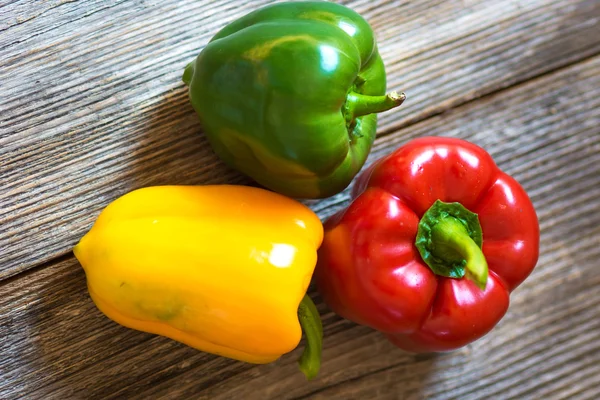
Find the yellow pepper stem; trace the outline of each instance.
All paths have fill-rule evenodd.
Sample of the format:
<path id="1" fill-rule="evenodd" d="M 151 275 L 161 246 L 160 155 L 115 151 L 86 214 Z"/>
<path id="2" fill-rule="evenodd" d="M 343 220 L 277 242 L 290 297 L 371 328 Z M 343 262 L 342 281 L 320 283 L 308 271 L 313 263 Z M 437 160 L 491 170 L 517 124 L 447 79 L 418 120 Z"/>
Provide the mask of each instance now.
<path id="1" fill-rule="evenodd" d="M 323 328 L 319 313 L 314 303 L 308 295 L 305 295 L 298 308 L 298 313 L 299 321 L 306 337 L 306 345 L 302 354 L 298 361 L 300 370 L 302 371 L 308 380 L 315 378 L 320 370 L 321 361 Z"/>

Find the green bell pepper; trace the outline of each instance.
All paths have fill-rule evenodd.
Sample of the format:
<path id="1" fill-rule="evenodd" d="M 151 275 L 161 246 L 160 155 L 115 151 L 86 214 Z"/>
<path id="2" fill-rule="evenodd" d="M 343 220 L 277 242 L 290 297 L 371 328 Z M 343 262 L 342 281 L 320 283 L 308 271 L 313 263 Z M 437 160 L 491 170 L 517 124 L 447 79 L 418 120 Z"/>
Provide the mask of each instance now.
<path id="1" fill-rule="evenodd" d="M 376 134 L 377 113 L 399 106 L 405 99 L 404 94 L 391 93 L 385 96 L 386 76 L 383 62 L 379 54 L 372 29 L 360 15 L 345 6 L 326 2 L 290 2 L 271 5 L 254 11 L 227 25 L 214 36 L 193 62 L 187 65 L 182 79 L 189 88 L 189 98 L 199 117 L 210 144 L 219 157 L 232 167 L 272 190 L 294 198 L 321 198 L 331 196 L 344 190 L 363 166 L 370 151 Z"/>

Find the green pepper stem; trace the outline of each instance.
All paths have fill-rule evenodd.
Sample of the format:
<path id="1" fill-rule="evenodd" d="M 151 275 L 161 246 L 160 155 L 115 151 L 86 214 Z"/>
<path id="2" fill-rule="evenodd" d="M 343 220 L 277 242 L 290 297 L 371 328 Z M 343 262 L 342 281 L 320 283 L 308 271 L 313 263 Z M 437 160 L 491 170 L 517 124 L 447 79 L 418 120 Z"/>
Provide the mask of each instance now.
<path id="1" fill-rule="evenodd" d="M 457 219 L 453 217 L 448 217 L 441 220 L 431 228 L 431 241 L 436 244 L 432 250 L 432 254 L 437 258 L 450 261 L 460 259 L 464 260 L 465 277 L 471 280 L 481 289 L 485 289 L 488 277 L 488 266 L 484 255 L 481 249 L 469 235 L 464 225 Z"/>
<path id="2" fill-rule="evenodd" d="M 309 296 L 305 295 L 300 304 L 298 310 L 299 321 L 306 337 L 306 345 L 302 354 L 298 361 L 299 368 L 304 374 L 308 380 L 315 378 L 320 370 L 321 363 L 322 343 L 323 331 L 322 324 L 319 313 L 315 305 Z"/>
<path id="3" fill-rule="evenodd" d="M 190 62 L 185 68 L 182 76 L 182 80 L 184 84 L 189 86 L 193 76 L 195 67 L 195 62 Z"/>
<path id="4" fill-rule="evenodd" d="M 347 95 L 346 106 L 346 120 L 351 121 L 358 117 L 375 113 L 383 112 L 399 106 L 405 101 L 406 97 L 404 93 L 393 92 L 386 95 L 377 96 L 365 95 L 352 91 Z"/>

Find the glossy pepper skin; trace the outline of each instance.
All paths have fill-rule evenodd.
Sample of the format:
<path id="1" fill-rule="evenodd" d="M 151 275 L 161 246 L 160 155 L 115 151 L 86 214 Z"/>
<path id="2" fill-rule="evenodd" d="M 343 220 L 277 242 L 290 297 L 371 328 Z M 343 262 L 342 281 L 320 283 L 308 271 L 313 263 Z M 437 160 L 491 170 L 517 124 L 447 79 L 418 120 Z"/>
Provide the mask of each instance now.
<path id="1" fill-rule="evenodd" d="M 187 66 L 182 79 L 189 87 L 189 98 L 200 119 L 212 148 L 228 165 L 247 175 L 265 187 L 294 198 L 324 198 L 340 192 L 348 185 L 364 164 L 375 137 L 378 113 L 400 105 L 405 95 L 393 93 L 386 95 L 386 74 L 371 27 L 359 14 L 341 5 L 328 2 L 286 2 L 272 5 L 256 10 L 227 25 L 215 35 L 194 61 Z"/>
<path id="2" fill-rule="evenodd" d="M 391 154 L 377 161 L 360 175 L 354 187 L 350 206 L 330 218 L 325 224 L 325 236 L 315 274 L 316 281 L 325 301 L 333 311 L 348 319 L 381 331 L 398 347 L 411 352 L 431 352 L 448 351 L 464 346 L 488 333 L 503 317 L 509 305 L 509 295 L 532 271 L 537 262 L 539 245 L 539 226 L 534 208 L 523 188 L 513 179 L 498 168 L 488 153 L 474 144 L 455 138 L 426 137 L 411 141 Z M 471 237 L 465 224 L 468 219 L 480 227 L 479 238 L 475 227 Z M 424 260 L 437 259 L 437 274 Z M 462 209 L 463 217 L 456 217 L 455 209 Z M 430 213 L 438 214 L 433 220 L 426 221 Z"/>
<path id="3" fill-rule="evenodd" d="M 210 186 L 162 186 L 143 188 L 124 195 L 107 206 L 98 217 L 91 229 L 73 250 L 85 271 L 90 296 L 101 311 L 112 320 L 127 327 L 168 337 L 203 351 L 251 363 L 269 363 L 298 346 L 302 334 L 298 313 L 313 353 L 303 366 L 309 376 L 316 374 L 320 353 L 321 327 L 318 315 L 306 293 L 316 263 L 317 249 L 322 241 L 323 229 L 319 218 L 304 205 L 278 194 L 258 188 L 228 185 Z"/>

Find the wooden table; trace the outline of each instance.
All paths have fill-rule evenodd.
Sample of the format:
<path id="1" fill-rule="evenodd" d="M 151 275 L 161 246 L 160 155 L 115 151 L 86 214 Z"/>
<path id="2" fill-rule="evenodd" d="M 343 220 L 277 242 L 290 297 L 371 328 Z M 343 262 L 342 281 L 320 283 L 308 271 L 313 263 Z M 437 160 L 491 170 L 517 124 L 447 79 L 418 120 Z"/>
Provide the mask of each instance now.
<path id="1" fill-rule="evenodd" d="M 102 315 L 89 300 L 83 270 L 70 251 L 107 203 L 134 188 L 164 184 L 251 183 L 222 164 L 208 146 L 180 79 L 183 68 L 224 24 L 270 1 L 204 0 L 2 0 L 0 12 L 0 398 L 5 399 L 305 399 L 560 399 L 600 399 L 600 62 L 600 0 L 499 0 L 343 1 L 366 17 L 375 30 L 388 73 L 388 87 L 405 91 L 409 99 L 400 109 L 383 113 L 370 162 L 415 137 L 427 135 L 457 136 L 488 149 L 500 167 L 517 178 L 534 200 L 541 224 L 541 254 L 535 273 L 513 293 L 508 314 L 488 336 L 460 350 L 438 355 L 411 355 L 393 347 L 379 333 L 338 318 L 324 306 L 312 288 L 325 324 L 323 367 L 318 379 L 307 383 L 294 365 L 302 346 L 271 365 L 255 366 L 202 353 L 171 340 L 123 328 Z M 324 219 L 349 203 L 347 191 L 331 198 L 308 204 Z"/>

